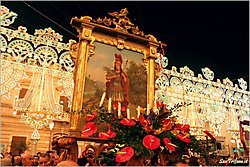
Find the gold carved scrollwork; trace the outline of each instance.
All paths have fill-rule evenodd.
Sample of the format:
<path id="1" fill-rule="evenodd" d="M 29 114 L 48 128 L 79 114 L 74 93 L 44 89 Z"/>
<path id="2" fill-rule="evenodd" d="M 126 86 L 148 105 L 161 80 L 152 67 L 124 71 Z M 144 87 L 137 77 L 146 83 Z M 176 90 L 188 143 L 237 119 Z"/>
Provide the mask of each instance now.
<path id="1" fill-rule="evenodd" d="M 157 40 L 153 35 L 149 34 L 144 36 L 150 40 L 150 41 L 154 41 L 157 42 Z"/>
<path id="2" fill-rule="evenodd" d="M 116 18 L 113 19 L 113 24 L 116 26 L 115 29 L 120 31 L 127 32 L 128 32 L 127 30 L 131 28 L 133 27 L 131 26 L 135 26 L 134 25 L 127 16 L 128 12 L 127 8 L 125 8 L 121 10 L 120 13 L 116 12 L 110 13 L 108 14 Z"/>
<path id="3" fill-rule="evenodd" d="M 117 42 L 117 48 L 119 49 L 123 49 L 125 44 L 125 41 L 122 39 L 118 39 Z"/>
<path id="4" fill-rule="evenodd" d="M 98 18 L 95 22 L 99 23 L 97 24 L 102 24 L 102 23 L 107 26 L 111 26 L 112 22 L 113 21 L 109 18 L 105 17 L 104 19 Z"/>
<path id="5" fill-rule="evenodd" d="M 104 17 L 103 19 L 99 18 L 95 20 L 96 19 L 91 20 L 92 22 L 105 25 L 105 26 L 114 28 L 115 30 L 120 31 L 125 33 L 129 33 L 146 38 L 150 40 L 151 41 L 158 42 L 156 38 L 152 35 L 151 34 L 145 35 L 143 31 L 140 31 L 139 27 L 134 25 L 131 21 L 127 16 L 129 12 L 128 12 L 127 8 L 124 8 L 123 10 L 122 8 L 120 12 L 116 12 L 118 11 L 108 13 L 108 14 L 113 17 L 111 18 Z"/>
<path id="6" fill-rule="evenodd" d="M 88 59 L 94 55 L 94 51 L 95 47 L 94 44 L 90 44 L 88 50 Z"/>
<path id="7" fill-rule="evenodd" d="M 88 29 L 84 29 L 82 34 L 83 36 L 81 37 L 85 38 L 90 36 L 91 32 L 92 31 Z"/>
<path id="8" fill-rule="evenodd" d="M 132 27 L 132 33 L 136 35 L 143 36 L 145 35 L 144 32 L 140 31 L 137 25 L 136 27 Z"/>
<path id="9" fill-rule="evenodd" d="M 148 69 L 149 63 L 148 65 L 149 61 L 148 59 L 143 59 L 143 65 L 148 73 Z"/>
<path id="10" fill-rule="evenodd" d="M 155 57 L 157 52 L 157 49 L 152 47 L 150 49 L 150 56 Z"/>
<path id="11" fill-rule="evenodd" d="M 81 34 L 81 39 L 89 41 L 90 44 L 93 44 L 95 40 L 95 38 L 96 37 L 92 36 L 92 30 L 91 29 L 87 29 L 85 28 L 81 31 L 83 31 Z"/>
<path id="12" fill-rule="evenodd" d="M 76 61 L 78 52 L 79 44 L 79 43 L 74 42 L 76 43 L 71 43 L 69 50 L 70 54 L 71 57 L 73 62 L 74 62 L 75 65 Z"/>
<path id="13" fill-rule="evenodd" d="M 79 19 L 84 21 L 87 22 L 91 22 L 92 18 L 89 16 L 83 16 Z"/>

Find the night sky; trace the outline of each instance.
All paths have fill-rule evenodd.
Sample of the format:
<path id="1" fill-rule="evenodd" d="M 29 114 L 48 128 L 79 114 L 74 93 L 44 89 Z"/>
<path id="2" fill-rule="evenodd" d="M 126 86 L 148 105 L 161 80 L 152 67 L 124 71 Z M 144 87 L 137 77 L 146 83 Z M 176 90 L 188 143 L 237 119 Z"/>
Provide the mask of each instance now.
<path id="1" fill-rule="evenodd" d="M 108 12 L 120 11 L 121 9 L 126 7 L 129 12 L 128 16 L 134 24 L 138 26 L 145 34 L 152 34 L 159 40 L 168 45 L 165 49 L 166 55 L 169 61 L 168 69 L 175 65 L 178 68 L 186 66 L 193 70 L 196 76 L 201 73 L 201 68 L 208 67 L 214 72 L 215 76 L 214 80 L 228 78 L 235 83 L 238 83 L 237 78 L 243 78 L 249 83 L 249 1 L 186 1 L 136 1 L 120 1 L 116 2 L 112 1 L 60 1 L 31 1 L 24 2 L 20 1 L 12 2 L 2 1 L 2 5 L 6 6 L 12 11 L 19 15 L 12 27 L 25 26 L 30 34 L 34 34 L 35 29 L 42 29 L 50 27 L 63 36 L 64 43 L 71 39 L 77 40 L 77 33 L 75 29 L 71 27 L 70 22 L 71 18 L 77 16 L 90 16 L 94 19 L 100 18 L 109 17 Z M 43 16 L 42 13 L 66 29 L 72 33 L 70 33 Z M 28 4 L 37 10 L 35 12 Z"/>

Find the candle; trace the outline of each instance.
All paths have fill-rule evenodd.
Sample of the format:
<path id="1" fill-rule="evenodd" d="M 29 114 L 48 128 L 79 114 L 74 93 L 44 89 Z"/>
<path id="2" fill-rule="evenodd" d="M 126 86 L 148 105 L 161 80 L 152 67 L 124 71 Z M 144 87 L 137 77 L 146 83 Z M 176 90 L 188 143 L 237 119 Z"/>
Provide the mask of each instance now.
<path id="1" fill-rule="evenodd" d="M 157 109 L 156 100 L 154 100 L 154 112 L 157 113 Z"/>
<path id="2" fill-rule="evenodd" d="M 109 98 L 108 105 L 108 113 L 111 113 L 112 100 L 113 99 Z"/>
<path id="3" fill-rule="evenodd" d="M 104 101 L 106 94 L 106 92 L 104 92 L 101 99 L 99 106 L 100 107 L 101 107 Z"/>
<path id="4" fill-rule="evenodd" d="M 118 102 L 118 118 L 121 117 L 121 104 L 122 103 Z"/>
<path id="5" fill-rule="evenodd" d="M 150 106 L 151 105 L 147 104 L 147 115 L 151 114 L 150 113 Z"/>
<path id="6" fill-rule="evenodd" d="M 127 109 L 127 119 L 130 119 L 130 111 L 131 110 Z"/>
<path id="7" fill-rule="evenodd" d="M 140 106 L 138 106 L 137 111 L 137 118 L 139 118 L 140 114 Z"/>

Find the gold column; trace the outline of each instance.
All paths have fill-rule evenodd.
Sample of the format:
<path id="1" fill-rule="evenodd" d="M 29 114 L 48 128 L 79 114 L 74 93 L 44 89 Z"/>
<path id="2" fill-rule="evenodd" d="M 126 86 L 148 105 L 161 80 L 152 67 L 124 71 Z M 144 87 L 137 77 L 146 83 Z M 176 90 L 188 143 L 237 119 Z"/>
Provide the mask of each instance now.
<path id="1" fill-rule="evenodd" d="M 78 50 L 78 52 L 75 65 L 74 82 L 74 88 L 72 106 L 72 110 L 74 111 L 78 111 L 82 110 L 82 104 L 84 92 L 85 80 L 87 65 L 88 57 L 89 59 L 90 48 L 92 48 L 92 43 L 94 38 L 92 36 L 92 31 L 94 27 L 83 23 L 81 23 L 81 28 L 79 32 L 79 36 L 80 40 Z M 82 114 L 77 112 L 71 114 L 70 123 L 70 135 L 75 136 L 80 136 L 81 132 L 81 122 Z M 74 27 L 77 28 L 79 31 L 79 27 Z"/>
<path id="2" fill-rule="evenodd" d="M 155 86 L 155 60 L 157 51 L 157 47 L 160 46 L 153 43 L 150 43 L 149 46 L 148 64 L 148 68 L 147 75 L 148 73 L 147 82 L 147 105 L 148 103 L 150 110 L 153 107 L 154 103 Z"/>

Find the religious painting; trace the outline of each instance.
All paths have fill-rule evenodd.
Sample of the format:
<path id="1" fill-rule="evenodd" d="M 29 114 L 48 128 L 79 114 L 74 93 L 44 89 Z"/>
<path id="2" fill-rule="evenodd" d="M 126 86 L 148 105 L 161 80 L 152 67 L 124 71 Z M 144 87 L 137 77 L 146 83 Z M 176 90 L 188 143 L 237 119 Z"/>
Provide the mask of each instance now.
<path id="1" fill-rule="evenodd" d="M 120 102 L 122 112 L 123 110 L 130 109 L 131 113 L 131 117 L 136 117 L 136 108 L 139 106 L 146 107 L 147 91 L 147 74 L 146 69 L 143 65 L 143 54 L 127 50 L 119 50 L 115 47 L 108 45 L 96 42 L 95 45 L 95 53 L 88 61 L 85 82 L 85 88 L 83 102 L 83 109 L 88 105 L 99 105 L 103 95 L 105 96 L 103 104 L 106 108 L 111 98 L 112 108 L 117 108 Z"/>

